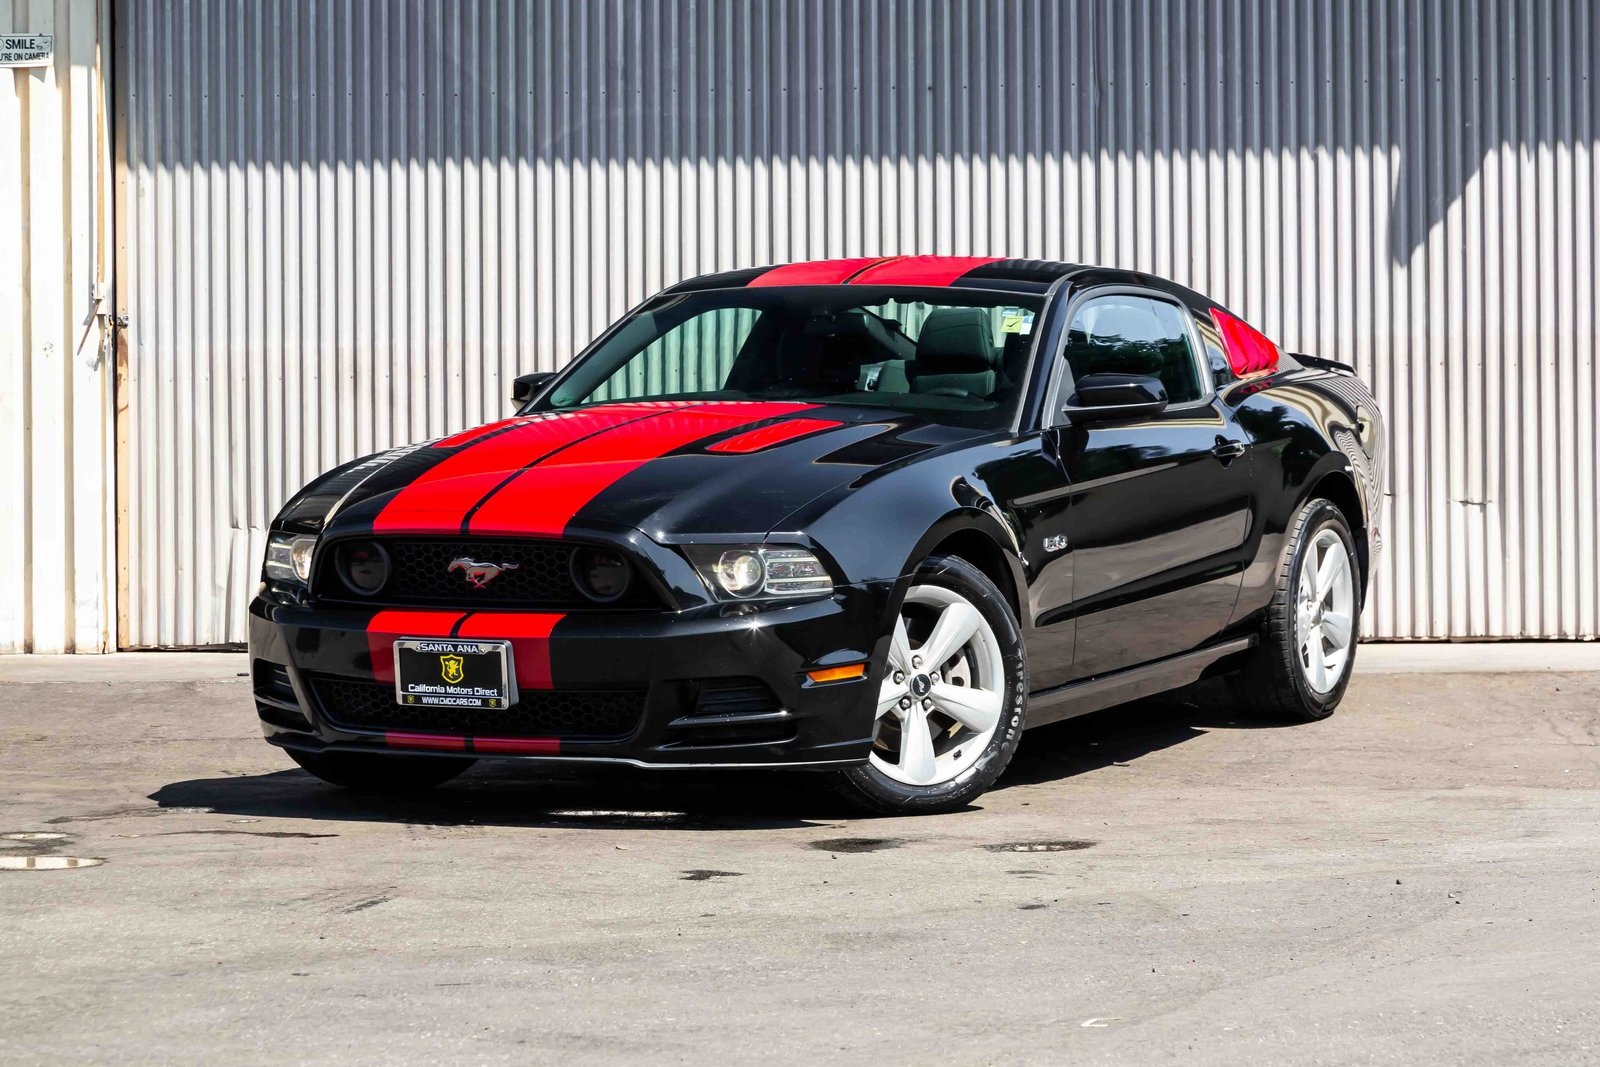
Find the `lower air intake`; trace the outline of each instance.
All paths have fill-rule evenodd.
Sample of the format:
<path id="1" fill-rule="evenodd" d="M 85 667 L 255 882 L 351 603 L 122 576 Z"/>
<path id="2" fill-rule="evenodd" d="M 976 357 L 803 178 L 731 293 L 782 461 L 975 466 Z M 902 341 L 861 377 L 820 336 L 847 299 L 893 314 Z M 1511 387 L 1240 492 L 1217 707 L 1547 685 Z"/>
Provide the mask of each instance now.
<path id="1" fill-rule="evenodd" d="M 539 691 L 522 693 L 518 702 L 505 709 L 472 709 L 403 705 L 396 703 L 394 686 L 383 683 L 321 678 L 312 683 L 324 717 L 337 729 L 361 731 L 395 731 L 509 738 L 551 738 L 614 741 L 633 734 L 644 712 L 645 694 L 643 690 L 593 691 Z"/>

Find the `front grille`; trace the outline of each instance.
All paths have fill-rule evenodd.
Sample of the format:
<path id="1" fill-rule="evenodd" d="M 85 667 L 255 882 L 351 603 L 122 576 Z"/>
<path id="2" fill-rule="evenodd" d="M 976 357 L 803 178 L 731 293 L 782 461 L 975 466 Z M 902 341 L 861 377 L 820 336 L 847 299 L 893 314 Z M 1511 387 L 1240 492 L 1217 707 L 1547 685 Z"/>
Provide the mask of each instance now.
<path id="1" fill-rule="evenodd" d="M 535 691 L 522 693 L 518 702 L 505 709 L 469 709 L 397 704 L 394 686 L 376 682 L 323 678 L 314 680 L 313 687 L 324 717 L 335 727 L 363 731 L 388 730 L 455 735 L 519 738 L 525 737 L 612 740 L 632 734 L 643 714 L 645 695 L 643 690 L 588 691 Z"/>
<path id="2" fill-rule="evenodd" d="M 558 541 L 374 538 L 389 553 L 390 575 L 383 589 L 370 598 L 352 593 L 336 572 L 338 553 L 333 545 L 321 552 L 316 588 L 322 599 L 376 605 L 471 608 L 578 609 L 647 609 L 663 607 L 632 559 L 633 579 L 630 589 L 616 602 L 598 604 L 584 595 L 573 581 L 570 566 L 572 554 L 584 545 Z M 465 557 L 497 565 L 511 563 L 517 568 L 503 571 L 482 589 L 472 586 L 462 571 L 450 572 L 451 561 Z"/>

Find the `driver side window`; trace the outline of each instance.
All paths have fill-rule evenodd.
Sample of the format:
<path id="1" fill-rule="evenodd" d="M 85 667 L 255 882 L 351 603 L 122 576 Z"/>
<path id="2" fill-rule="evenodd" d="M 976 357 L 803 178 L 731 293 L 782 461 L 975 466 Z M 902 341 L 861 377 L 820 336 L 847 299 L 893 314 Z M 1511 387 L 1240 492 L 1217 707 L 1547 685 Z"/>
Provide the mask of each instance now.
<path id="1" fill-rule="evenodd" d="M 1159 378 L 1165 388 L 1170 403 L 1176 404 L 1199 399 L 1204 393 L 1187 323 L 1180 308 L 1166 301 L 1129 294 L 1117 294 L 1088 300 L 1077 309 L 1070 323 L 1064 355 L 1075 379 L 1092 373 L 1117 373 L 1143 375 Z"/>

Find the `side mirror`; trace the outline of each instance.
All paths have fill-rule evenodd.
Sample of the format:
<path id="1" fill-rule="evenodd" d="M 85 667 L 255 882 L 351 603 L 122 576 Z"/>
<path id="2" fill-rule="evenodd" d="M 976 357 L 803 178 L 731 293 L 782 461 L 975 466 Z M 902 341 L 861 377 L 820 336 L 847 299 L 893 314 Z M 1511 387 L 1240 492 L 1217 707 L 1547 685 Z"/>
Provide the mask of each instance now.
<path id="1" fill-rule="evenodd" d="M 555 372 L 534 372 L 518 376 L 514 380 L 513 391 L 511 399 L 519 406 L 525 404 L 530 400 L 555 376 Z"/>
<path id="2" fill-rule="evenodd" d="M 1168 397 L 1160 379 L 1152 376 L 1115 373 L 1094 373 L 1078 378 L 1075 383 L 1075 391 L 1061 411 L 1063 415 L 1075 422 L 1088 422 L 1141 417 L 1159 414 L 1168 404 Z"/>

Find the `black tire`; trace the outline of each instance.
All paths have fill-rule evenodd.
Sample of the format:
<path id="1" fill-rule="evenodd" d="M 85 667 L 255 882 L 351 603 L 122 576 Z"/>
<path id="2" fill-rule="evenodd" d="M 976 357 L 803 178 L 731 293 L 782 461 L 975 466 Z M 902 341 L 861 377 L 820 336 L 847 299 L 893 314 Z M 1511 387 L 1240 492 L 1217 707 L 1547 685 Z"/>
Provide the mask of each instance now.
<path id="1" fill-rule="evenodd" d="M 1291 525 L 1275 589 L 1260 632 L 1260 641 L 1240 671 L 1229 679 L 1232 693 L 1242 711 L 1261 720 L 1304 724 L 1328 718 L 1340 703 L 1352 674 L 1358 644 L 1361 603 L 1361 583 L 1356 576 L 1349 652 L 1341 675 L 1329 691 L 1320 694 L 1309 685 L 1301 666 L 1301 653 L 1296 638 L 1296 589 L 1309 554 L 1308 547 L 1323 530 L 1333 529 L 1345 546 L 1352 572 L 1358 574 L 1358 559 L 1348 521 L 1341 510 L 1328 499 L 1314 498 L 1305 503 Z"/>
<path id="2" fill-rule="evenodd" d="M 927 786 L 909 785 L 892 779 L 869 762 L 833 773 L 834 788 L 853 804 L 873 813 L 895 815 L 946 813 L 964 808 L 994 784 L 1010 763 L 1025 727 L 1028 687 L 1027 659 L 1018 624 L 1009 602 L 984 573 L 959 557 L 932 557 L 919 568 L 914 584 L 943 586 L 967 599 L 987 621 L 998 643 L 1004 676 L 1004 700 L 998 725 L 977 760 L 950 781 Z"/>
<path id="3" fill-rule="evenodd" d="M 405 793 L 426 790 L 459 776 L 477 761 L 467 758 L 400 755 L 351 752 L 310 752 L 286 749 L 291 758 L 304 769 L 324 782 L 356 791 L 380 793 Z"/>

